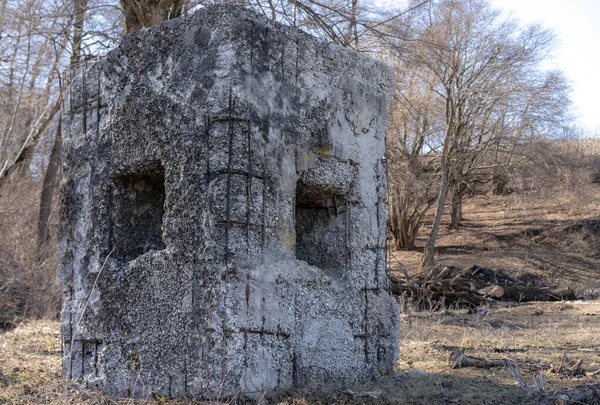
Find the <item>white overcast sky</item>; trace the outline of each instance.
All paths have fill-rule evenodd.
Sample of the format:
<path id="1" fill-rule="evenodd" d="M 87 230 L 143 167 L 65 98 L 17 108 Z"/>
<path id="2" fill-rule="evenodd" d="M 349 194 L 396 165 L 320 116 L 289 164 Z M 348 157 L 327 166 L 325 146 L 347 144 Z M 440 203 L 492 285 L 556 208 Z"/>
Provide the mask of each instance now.
<path id="1" fill-rule="evenodd" d="M 551 28 L 556 32 L 559 40 L 558 48 L 555 53 L 554 64 L 565 73 L 570 80 L 573 90 L 571 95 L 580 125 L 586 128 L 593 135 L 600 136 L 600 0 L 492 0 L 492 4 L 496 7 L 510 12 L 523 23 L 540 22 L 546 27 Z"/>
<path id="2" fill-rule="evenodd" d="M 546 27 L 554 30 L 558 37 L 558 46 L 553 55 L 552 67 L 557 67 L 565 73 L 572 87 L 571 97 L 579 125 L 588 131 L 589 135 L 600 137 L 600 0 L 490 0 L 493 6 L 511 14 L 523 23 L 540 22 Z M 406 4 L 406 0 L 374 0 L 375 4 L 399 6 Z"/>

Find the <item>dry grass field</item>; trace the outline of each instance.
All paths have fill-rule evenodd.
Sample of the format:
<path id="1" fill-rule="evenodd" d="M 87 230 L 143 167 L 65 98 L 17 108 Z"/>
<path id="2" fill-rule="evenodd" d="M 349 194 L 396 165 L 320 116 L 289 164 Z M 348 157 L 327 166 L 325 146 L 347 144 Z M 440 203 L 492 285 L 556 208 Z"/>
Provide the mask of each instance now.
<path id="1" fill-rule="evenodd" d="M 437 258 L 440 266 L 451 265 L 464 268 L 475 265 L 492 269 L 501 269 L 514 278 L 527 278 L 533 286 L 537 283 L 575 289 L 584 299 L 575 301 L 520 303 L 492 302 L 476 311 L 433 304 L 434 310 L 420 311 L 412 300 L 400 298 L 402 308 L 400 354 L 396 374 L 323 392 L 311 389 L 265 394 L 258 403 L 307 404 L 317 403 L 430 404 L 593 404 L 600 400 L 585 399 L 568 401 L 558 395 L 573 389 L 600 384 L 600 212 L 600 188 L 589 171 L 580 175 L 566 172 L 549 187 L 540 186 L 505 196 L 479 195 L 467 201 L 464 208 L 464 227 L 454 230 L 442 229 Z M 65 384 L 60 373 L 60 344 L 57 321 L 32 321 L 21 323 L 16 329 L 0 333 L 0 404 L 192 404 L 200 402 L 168 400 L 158 397 L 145 401 L 122 398 L 109 398 L 73 384 Z M 391 252 L 390 266 L 402 262 L 412 276 L 418 273 L 420 250 L 404 252 Z M 490 367 L 453 367 L 449 361 L 451 353 L 455 352 L 489 361 Z M 428 230 L 424 228 L 419 244 L 423 245 Z M 512 374 L 505 364 L 506 359 L 512 368 Z"/>
<path id="2" fill-rule="evenodd" d="M 450 310 L 412 313 L 408 308 L 402 318 L 402 337 L 397 374 L 325 392 L 306 389 L 266 395 L 258 402 L 302 405 L 316 403 L 425 404 L 528 404 L 538 402 L 535 398 L 527 397 L 525 389 L 521 388 L 505 367 L 479 368 L 451 368 L 447 359 L 453 350 L 460 349 L 467 355 L 493 360 L 509 359 L 517 366 L 527 384 L 534 389 L 533 377 L 536 373 L 545 379 L 544 390 L 547 395 L 581 386 L 600 382 L 600 344 L 600 301 L 584 302 L 535 303 L 490 309 L 490 315 L 467 314 L 465 310 Z M 169 401 L 159 397 L 146 401 L 106 397 L 97 392 L 83 389 L 74 384 L 65 384 L 60 372 L 60 342 L 57 330 L 59 323 L 52 321 L 34 321 L 21 324 L 18 328 L 0 335 L 0 404 L 146 404 L 167 403 L 172 405 L 201 403 L 194 401 Z"/>

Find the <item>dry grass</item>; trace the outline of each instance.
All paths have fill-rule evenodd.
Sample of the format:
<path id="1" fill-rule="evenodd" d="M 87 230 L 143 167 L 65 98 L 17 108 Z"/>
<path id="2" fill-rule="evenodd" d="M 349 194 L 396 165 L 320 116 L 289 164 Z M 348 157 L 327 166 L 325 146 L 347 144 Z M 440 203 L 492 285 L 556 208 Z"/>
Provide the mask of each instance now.
<path id="1" fill-rule="evenodd" d="M 600 376 L 573 376 L 557 373 L 565 363 L 565 353 L 574 361 L 581 360 L 581 368 L 586 371 L 600 369 L 600 301 L 567 303 L 535 303 L 503 307 L 489 308 L 491 315 L 467 314 L 465 310 L 447 310 L 435 312 L 413 312 L 406 306 L 401 327 L 402 337 L 397 374 L 325 392 L 317 392 L 306 389 L 266 395 L 257 402 L 303 405 L 316 403 L 395 404 L 509 404 L 532 403 L 505 368 L 477 369 L 471 368 L 451 369 L 447 360 L 452 350 L 462 349 L 467 355 L 489 359 L 511 359 L 518 366 L 526 381 L 532 384 L 533 372 L 541 372 L 548 377 L 544 391 L 563 390 L 587 383 L 600 383 Z M 86 390 L 72 384 L 66 386 L 60 371 L 60 345 L 57 322 L 45 321 L 33 321 L 21 324 L 18 328 L 0 335 L 0 404 L 147 404 L 164 403 L 174 405 L 204 403 L 196 401 L 171 401 L 158 398 L 146 401 L 107 397 L 93 390 Z"/>
<path id="2" fill-rule="evenodd" d="M 548 377 L 545 391 L 570 389 L 582 384 L 600 382 L 600 376 L 592 375 L 594 371 L 600 369 L 600 343 L 597 338 L 600 334 L 600 302 L 596 301 L 567 303 L 534 303 L 503 307 L 488 308 L 490 315 L 468 314 L 466 310 L 429 312 L 405 313 L 403 317 L 399 370 L 406 371 L 416 370 L 438 372 L 448 372 L 448 356 L 452 350 L 459 349 L 469 356 L 490 359 L 510 359 L 518 365 L 527 381 L 532 381 L 533 372 L 542 372 Z M 454 374 L 467 378 L 486 378 L 510 386 L 514 381 L 505 368 L 479 369 L 465 368 L 452 370 Z M 565 354 L 575 362 L 581 360 L 582 369 L 592 373 L 574 376 L 555 372 L 566 366 Z"/>
<path id="3" fill-rule="evenodd" d="M 62 377 L 61 366 L 61 351 L 58 322 L 38 320 L 21 323 L 18 327 L 13 330 L 0 334 L 0 404 L 41 404 L 64 405 L 68 404 L 95 405 L 122 405 L 129 404 L 133 405 L 152 404 L 167 402 L 172 405 L 184 404 L 184 401 L 161 401 L 161 397 L 148 401 L 142 401 L 124 398 L 111 398 L 103 395 L 97 391 L 84 389 L 75 384 L 67 384 Z"/>
<path id="4" fill-rule="evenodd" d="M 72 384 L 66 386 L 60 372 L 60 347 L 57 322 L 43 321 L 34 321 L 22 324 L 17 328 L 0 336 L 0 404 L 80 404 L 84 405 L 99 404 L 150 404 L 163 403 L 173 405 L 203 403 L 198 401 L 176 401 L 157 398 L 145 401 L 122 398 L 110 398 L 92 390 L 86 390 Z M 376 380 L 324 392 L 318 392 L 308 389 L 269 394 L 259 399 L 258 403 L 276 403 L 294 405 L 321 403 L 388 404 L 436 404 L 457 403 L 457 397 L 462 404 L 505 403 L 517 403 L 525 398 L 524 393 L 510 381 L 502 381 L 496 378 L 478 377 L 452 371 L 440 361 L 439 366 L 431 368 L 440 373 L 431 373 L 412 370 L 408 372 L 380 378 Z M 416 344 L 404 344 L 402 351 L 406 352 L 409 347 L 420 347 Z M 502 398 L 502 402 L 489 402 L 488 398 Z M 431 350 L 421 346 L 420 350 Z"/>

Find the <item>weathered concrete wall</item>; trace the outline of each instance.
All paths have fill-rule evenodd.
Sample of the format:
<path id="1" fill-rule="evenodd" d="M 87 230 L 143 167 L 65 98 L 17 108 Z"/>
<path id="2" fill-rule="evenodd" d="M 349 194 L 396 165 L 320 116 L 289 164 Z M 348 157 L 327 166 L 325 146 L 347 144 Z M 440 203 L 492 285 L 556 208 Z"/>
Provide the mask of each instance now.
<path id="1" fill-rule="evenodd" d="M 337 383 L 389 371 L 397 359 L 398 306 L 389 293 L 385 271 L 386 175 L 383 164 L 388 105 L 392 90 L 392 72 L 384 65 L 275 23 L 242 8 L 226 6 L 203 9 L 190 18 L 176 20 L 127 36 L 118 48 L 104 58 L 73 71 L 70 91 L 64 105 L 64 163 L 60 207 L 60 265 L 58 271 L 63 289 L 62 335 L 65 347 L 63 366 L 66 378 L 79 379 L 112 395 L 146 396 L 155 393 L 170 396 L 219 397 L 306 384 Z"/>

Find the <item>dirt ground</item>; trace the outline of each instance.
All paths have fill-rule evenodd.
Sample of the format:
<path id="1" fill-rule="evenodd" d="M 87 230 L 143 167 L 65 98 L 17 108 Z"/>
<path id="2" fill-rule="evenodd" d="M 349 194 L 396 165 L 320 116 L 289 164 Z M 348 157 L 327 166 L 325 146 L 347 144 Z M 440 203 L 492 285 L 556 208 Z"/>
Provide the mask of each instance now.
<path id="1" fill-rule="evenodd" d="M 564 190 L 561 194 L 540 192 L 502 196 L 490 195 L 480 195 L 466 201 L 464 205 L 464 219 L 462 228 L 451 230 L 442 224 L 436 252 L 437 262 L 442 266 L 453 265 L 464 269 L 473 265 L 493 269 L 502 269 L 515 278 L 527 273 L 532 276 L 532 282 L 536 279 L 559 286 L 577 289 L 591 289 L 600 287 L 600 184 L 588 183 L 571 189 Z M 390 266 L 393 270 L 397 261 L 402 262 L 412 275 L 417 272 L 426 238 L 429 233 L 430 224 L 426 223 L 417 242 L 417 248 L 411 251 L 390 252 Z"/>
<path id="2" fill-rule="evenodd" d="M 454 230 L 442 229 L 437 258 L 440 266 L 453 265 L 464 268 L 474 265 L 503 270 L 514 277 L 528 273 L 533 285 L 540 280 L 558 286 L 575 288 L 589 299 L 567 302 L 541 303 L 492 303 L 476 311 L 438 306 L 432 311 L 418 311 L 413 301 L 400 299 L 402 308 L 400 354 L 396 374 L 323 392 L 312 388 L 274 394 L 268 393 L 257 402 L 291 404 L 327 403 L 424 404 L 535 404 L 545 395 L 546 403 L 562 403 L 546 399 L 554 394 L 586 384 L 600 384 L 600 304 L 597 293 L 600 288 L 600 187 L 594 184 L 553 198 L 536 195 L 478 196 L 466 202 L 464 227 Z M 8 332 L 0 333 L 0 404 L 193 404 L 193 401 L 170 401 L 160 397 L 147 401 L 108 397 L 64 382 L 60 373 L 60 342 L 57 321 L 29 321 Z M 494 368 L 452 368 L 448 360 L 451 353 L 457 350 L 467 356 L 500 361 Z M 404 263 L 412 275 L 417 272 L 421 250 L 404 252 L 391 252 L 390 267 L 397 261 Z M 506 358 L 522 378 L 522 386 L 503 364 Z M 419 244 L 423 244 L 428 229 L 424 229 Z"/>

